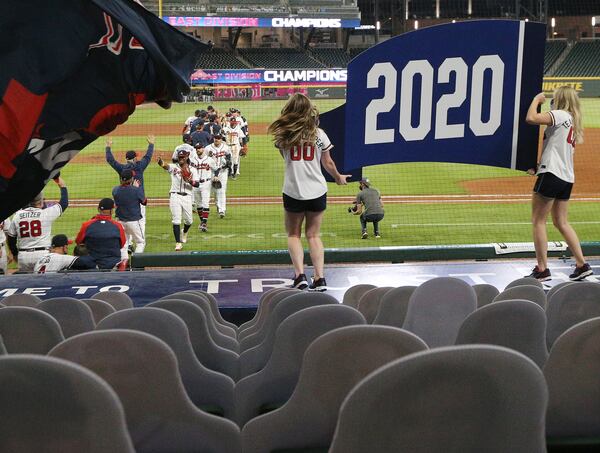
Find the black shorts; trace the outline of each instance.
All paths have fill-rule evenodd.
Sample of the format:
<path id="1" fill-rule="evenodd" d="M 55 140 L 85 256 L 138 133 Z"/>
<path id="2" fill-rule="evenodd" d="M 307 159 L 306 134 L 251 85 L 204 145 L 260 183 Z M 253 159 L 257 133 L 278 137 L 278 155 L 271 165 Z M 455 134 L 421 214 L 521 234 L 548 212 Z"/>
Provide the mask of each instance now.
<path id="1" fill-rule="evenodd" d="M 284 209 L 289 212 L 298 213 L 307 212 L 305 211 L 314 212 L 321 212 L 326 209 L 327 201 L 327 193 L 317 198 L 309 200 L 298 200 L 287 195 L 283 192 L 283 199 Z"/>
<path id="2" fill-rule="evenodd" d="M 534 186 L 533 191 L 545 197 L 560 200 L 569 200 L 572 191 L 573 183 L 567 182 L 559 178 L 551 173 L 547 172 L 539 175 L 535 185 Z"/>

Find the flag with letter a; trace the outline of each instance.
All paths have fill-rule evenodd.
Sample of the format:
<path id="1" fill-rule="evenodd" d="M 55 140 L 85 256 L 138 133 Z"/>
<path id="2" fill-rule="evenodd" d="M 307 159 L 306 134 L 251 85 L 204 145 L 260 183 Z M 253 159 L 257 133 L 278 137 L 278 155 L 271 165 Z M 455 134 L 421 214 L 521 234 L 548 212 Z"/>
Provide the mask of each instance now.
<path id="1" fill-rule="evenodd" d="M 29 202 L 74 155 L 97 138 L 110 132 L 126 120 L 142 102 L 153 101 L 167 109 L 173 101 L 181 101 L 183 94 L 189 92 L 189 79 L 199 55 L 207 46 L 192 37 L 178 31 L 132 0 L 28 0 L 8 0 L 2 3 L 3 12 L 0 16 L 0 218 L 5 218 Z"/>

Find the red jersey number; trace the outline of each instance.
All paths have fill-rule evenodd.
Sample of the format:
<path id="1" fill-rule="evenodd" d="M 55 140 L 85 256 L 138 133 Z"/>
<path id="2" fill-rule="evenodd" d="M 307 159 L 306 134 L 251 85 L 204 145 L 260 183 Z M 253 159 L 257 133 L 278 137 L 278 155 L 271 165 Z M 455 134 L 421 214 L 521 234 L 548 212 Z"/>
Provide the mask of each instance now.
<path id="1" fill-rule="evenodd" d="M 311 161 L 315 158 L 315 153 L 314 146 L 310 144 L 304 144 L 302 148 L 298 146 L 292 147 L 290 153 L 290 157 L 292 161 L 298 161 L 302 160 L 307 161 Z"/>
<path id="2" fill-rule="evenodd" d="M 42 235 L 42 226 L 40 220 L 33 220 L 31 221 L 23 221 L 19 222 L 19 234 L 21 238 L 38 237 Z"/>
<path id="3" fill-rule="evenodd" d="M 576 143 L 574 139 L 573 128 L 574 127 L 571 127 L 568 134 L 567 138 L 567 142 L 572 146 L 575 147 Z"/>

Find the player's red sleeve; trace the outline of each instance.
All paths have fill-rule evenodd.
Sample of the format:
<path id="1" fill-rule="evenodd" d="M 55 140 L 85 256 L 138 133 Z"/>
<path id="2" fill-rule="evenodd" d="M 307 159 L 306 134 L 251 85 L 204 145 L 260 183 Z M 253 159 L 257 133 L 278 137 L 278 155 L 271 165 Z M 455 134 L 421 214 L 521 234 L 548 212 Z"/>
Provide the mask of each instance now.
<path id="1" fill-rule="evenodd" d="M 76 244 L 81 245 L 79 244 L 83 244 L 85 240 L 85 236 L 88 226 L 95 220 L 93 219 L 90 220 L 83 223 L 79 232 L 75 240 Z"/>

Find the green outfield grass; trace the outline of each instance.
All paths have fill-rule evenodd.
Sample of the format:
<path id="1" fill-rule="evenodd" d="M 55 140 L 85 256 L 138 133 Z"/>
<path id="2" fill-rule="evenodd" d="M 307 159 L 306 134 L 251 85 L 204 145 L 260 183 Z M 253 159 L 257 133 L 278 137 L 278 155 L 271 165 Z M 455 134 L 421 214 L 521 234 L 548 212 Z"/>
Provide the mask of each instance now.
<path id="1" fill-rule="evenodd" d="M 434 202 L 425 204 L 387 204 L 382 230 L 384 237 L 380 240 L 361 241 L 358 218 L 346 213 L 347 205 L 330 204 L 323 226 L 324 240 L 327 247 L 342 247 L 490 243 L 531 241 L 529 202 L 500 204 L 475 202 L 456 204 Z M 444 163 L 405 163 L 383 165 L 365 168 L 364 173 L 384 195 L 433 196 L 466 194 L 464 182 L 490 178 L 517 177 L 528 178 L 524 173 L 500 168 Z M 245 250 L 286 248 L 282 207 L 275 205 L 230 205 L 226 219 L 220 221 L 213 206 L 209 234 L 201 235 L 195 227 L 186 250 Z M 211 103 L 219 110 L 238 107 L 250 123 L 251 138 L 249 156 L 242 160 L 240 178 L 229 182 L 228 197 L 255 197 L 280 196 L 283 179 L 283 161 L 267 136 L 252 133 L 252 124 L 267 123 L 275 120 L 285 101 L 233 101 Z M 118 183 L 117 174 L 105 163 L 103 137 L 81 152 L 79 156 L 63 170 L 62 174 L 69 188 L 71 199 L 98 199 L 111 195 L 112 189 Z M 167 111 L 155 106 L 141 106 L 126 124 L 145 125 L 148 133 L 153 133 L 159 126 L 172 125 L 172 133 L 157 136 L 156 149 L 169 153 L 180 143 L 179 131 L 185 119 L 206 104 L 180 104 Z M 169 208 L 150 205 L 148 209 L 148 251 L 170 251 L 173 247 Z M 597 240 L 600 236 L 600 216 L 594 203 L 572 202 L 571 215 L 581 240 Z M 145 174 L 146 195 L 151 198 L 167 198 L 171 179 L 153 160 Z M 94 208 L 70 208 L 55 224 L 54 231 L 75 235 L 82 222 L 94 214 Z M 126 149 L 146 150 L 146 135 L 126 136 L 113 132 L 113 150 L 118 160 L 123 162 Z M 583 99 L 586 127 L 600 127 L 600 100 Z M 329 196 L 354 196 L 358 185 L 339 186 L 329 184 Z M 317 100 L 318 108 L 323 112 L 342 104 L 342 100 Z M 47 198 L 58 198 L 58 189 L 51 182 L 46 191 Z M 555 230 L 551 229 L 551 239 L 560 239 Z"/>

